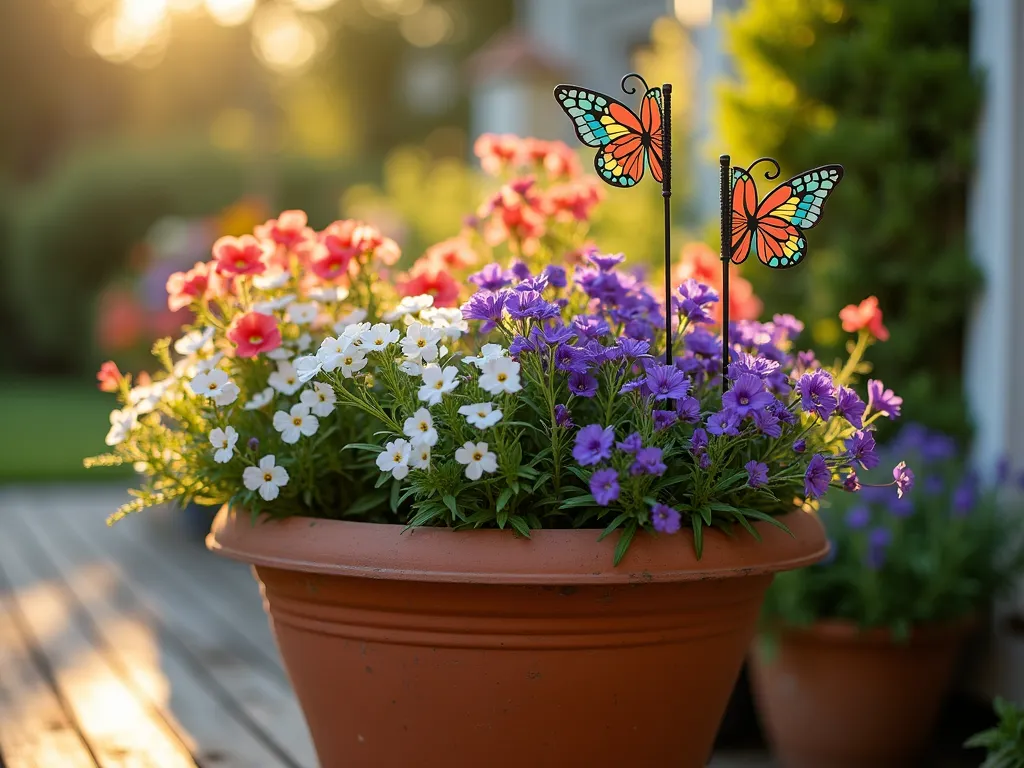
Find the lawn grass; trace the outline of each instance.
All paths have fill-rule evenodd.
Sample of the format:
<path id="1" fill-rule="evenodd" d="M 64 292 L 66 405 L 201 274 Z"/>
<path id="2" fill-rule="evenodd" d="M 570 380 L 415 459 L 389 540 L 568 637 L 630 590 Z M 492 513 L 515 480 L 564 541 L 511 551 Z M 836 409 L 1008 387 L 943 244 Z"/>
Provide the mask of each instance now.
<path id="1" fill-rule="evenodd" d="M 83 458 L 105 452 L 104 437 L 109 426 L 109 412 L 116 404 L 115 396 L 98 391 L 90 379 L 21 379 L 17 380 L 0 380 L 0 484 L 20 482 L 107 481 L 123 479 L 132 475 L 131 467 L 100 468 L 87 470 L 82 466 Z"/>

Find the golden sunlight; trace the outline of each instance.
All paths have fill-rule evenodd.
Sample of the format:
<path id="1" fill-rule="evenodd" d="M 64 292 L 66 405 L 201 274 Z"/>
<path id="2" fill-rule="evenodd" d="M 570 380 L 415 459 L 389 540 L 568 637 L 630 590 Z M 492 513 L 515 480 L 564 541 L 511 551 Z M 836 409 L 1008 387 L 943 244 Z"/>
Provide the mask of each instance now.
<path id="1" fill-rule="evenodd" d="M 318 50 L 321 40 L 325 36 L 322 24 L 311 18 L 302 16 L 283 6 L 268 6 L 260 9 L 253 22 L 253 46 L 257 55 L 269 68 L 283 72 L 291 72 L 302 68 L 310 62 Z"/>
<path id="2" fill-rule="evenodd" d="M 251 16 L 255 7 L 255 0 L 204 0 L 207 11 L 216 22 L 223 26 L 237 26 L 246 22 Z"/>

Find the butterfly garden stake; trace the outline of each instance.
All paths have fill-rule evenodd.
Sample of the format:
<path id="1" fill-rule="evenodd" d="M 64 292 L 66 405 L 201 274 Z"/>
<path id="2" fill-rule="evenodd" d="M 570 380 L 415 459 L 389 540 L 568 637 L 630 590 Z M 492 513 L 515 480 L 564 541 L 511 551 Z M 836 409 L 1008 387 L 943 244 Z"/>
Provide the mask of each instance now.
<path id="1" fill-rule="evenodd" d="M 577 137 L 586 145 L 597 149 L 594 161 L 595 169 L 602 180 L 615 187 L 630 188 L 639 183 L 648 167 L 654 180 L 661 183 L 664 203 L 664 225 L 666 364 L 672 364 L 671 237 L 671 84 L 651 88 L 639 74 L 631 73 L 623 77 L 620 86 L 625 94 L 636 94 L 636 88 L 627 84 L 634 78 L 643 85 L 644 93 L 638 114 L 614 98 L 578 86 L 563 84 L 554 88 L 554 96 L 563 110 L 572 120 Z"/>

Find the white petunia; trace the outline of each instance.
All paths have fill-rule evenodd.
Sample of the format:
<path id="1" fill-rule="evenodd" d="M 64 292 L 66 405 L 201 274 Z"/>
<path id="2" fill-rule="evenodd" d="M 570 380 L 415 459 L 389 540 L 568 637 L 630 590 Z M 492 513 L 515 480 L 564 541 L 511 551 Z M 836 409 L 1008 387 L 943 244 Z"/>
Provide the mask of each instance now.
<path id="1" fill-rule="evenodd" d="M 214 403 L 218 406 L 228 406 L 235 402 L 240 393 L 239 387 L 233 382 L 229 381 L 223 388 L 220 394 L 213 397 Z"/>
<path id="2" fill-rule="evenodd" d="M 410 467 L 422 470 L 429 470 L 430 466 L 431 447 L 427 445 L 413 445 L 411 450 Z"/>
<path id="3" fill-rule="evenodd" d="M 437 360 L 440 352 L 439 346 L 442 336 L 440 329 L 428 327 L 419 322 L 414 322 L 409 326 L 401 343 L 402 351 L 406 358 L 414 361 L 430 363 Z"/>
<path id="4" fill-rule="evenodd" d="M 428 409 L 420 408 L 411 417 L 406 419 L 404 423 L 404 432 L 414 446 L 423 445 L 430 447 L 434 446 L 438 440 L 438 433 L 434 427 L 432 417 Z"/>
<path id="5" fill-rule="evenodd" d="M 468 322 L 464 319 L 461 310 L 457 308 L 430 308 L 423 310 L 420 314 L 420 319 L 426 324 L 441 331 L 442 337 L 451 340 L 456 340 L 469 330 Z"/>
<path id="6" fill-rule="evenodd" d="M 340 338 L 350 340 L 353 345 L 358 346 L 362 346 L 361 338 L 362 334 L 368 331 L 373 327 L 369 322 L 360 322 L 348 325 L 341 331 Z"/>
<path id="7" fill-rule="evenodd" d="M 214 460 L 219 463 L 227 463 L 233 457 L 233 450 L 238 440 L 239 436 L 237 432 L 232 426 L 228 426 L 226 429 L 216 428 L 211 431 L 209 437 L 211 444 L 215 447 Z"/>
<path id="8" fill-rule="evenodd" d="M 431 364 L 423 367 L 422 378 L 423 383 L 418 392 L 418 398 L 430 405 L 435 405 L 441 401 L 443 394 L 450 392 L 456 388 L 459 383 L 457 379 L 458 371 L 454 366 L 448 366 L 442 370 L 437 364 Z"/>
<path id="9" fill-rule="evenodd" d="M 292 444 L 298 442 L 300 436 L 310 436 L 316 433 L 318 426 L 318 419 L 310 413 L 309 405 L 299 403 L 291 407 L 290 412 L 280 411 L 275 412 L 273 419 L 273 427 L 281 433 L 282 439 L 285 443 Z"/>
<path id="10" fill-rule="evenodd" d="M 324 303 L 334 303 L 343 301 L 349 296 L 349 290 L 344 287 L 333 287 L 328 287 L 311 289 L 307 293 L 307 298 Z"/>
<path id="11" fill-rule="evenodd" d="M 323 363 L 321 359 L 314 355 L 310 355 L 296 358 L 293 363 L 298 379 L 301 383 L 306 383 L 315 377 L 323 368 Z"/>
<path id="12" fill-rule="evenodd" d="M 105 441 L 106 445 L 111 446 L 119 444 L 125 440 L 137 423 L 137 414 L 132 408 L 125 408 L 121 410 L 114 410 L 110 413 L 109 418 L 111 426 L 106 436 Z"/>
<path id="13" fill-rule="evenodd" d="M 406 477 L 409 471 L 409 460 L 411 456 L 412 448 L 409 442 L 403 439 L 397 439 L 386 444 L 384 450 L 376 457 L 376 464 L 382 472 L 390 472 L 394 478 L 400 480 Z"/>
<path id="14" fill-rule="evenodd" d="M 289 280 L 291 276 L 290 273 L 284 270 L 278 270 L 273 272 L 266 272 L 262 274 L 254 276 L 252 281 L 254 287 L 260 290 L 273 290 L 284 286 Z"/>
<path id="15" fill-rule="evenodd" d="M 300 396 L 300 402 L 308 406 L 313 414 L 319 417 L 324 417 L 335 411 L 336 395 L 332 387 L 327 384 L 320 382 L 315 382 L 312 389 L 305 389 Z"/>
<path id="16" fill-rule="evenodd" d="M 503 414 L 500 409 L 495 409 L 491 403 L 477 403 L 460 407 L 458 412 L 466 417 L 469 424 L 479 429 L 485 429 L 492 426 L 501 420 Z"/>
<path id="17" fill-rule="evenodd" d="M 396 329 L 392 329 L 391 325 L 387 323 L 377 323 L 359 336 L 360 346 L 368 352 L 373 351 L 381 351 L 385 349 L 390 345 L 397 342 L 402 334 Z"/>
<path id="18" fill-rule="evenodd" d="M 203 331 L 195 330 L 191 331 L 174 342 L 174 350 L 180 354 L 185 355 L 195 354 L 202 350 L 212 338 L 214 334 L 214 328 L 207 326 Z"/>
<path id="19" fill-rule="evenodd" d="M 288 305 L 285 317 L 286 321 L 300 325 L 307 325 L 313 322 L 319 314 L 319 309 L 315 302 L 306 302 L 306 303 L 295 301 Z"/>
<path id="20" fill-rule="evenodd" d="M 368 313 L 365 309 L 354 309 L 348 314 L 339 319 L 332 327 L 335 333 L 340 334 L 350 325 L 361 323 L 366 318 Z"/>
<path id="21" fill-rule="evenodd" d="M 286 361 L 278 362 L 278 370 L 270 374 L 268 378 L 268 384 L 276 390 L 286 395 L 292 395 L 301 387 L 302 383 L 299 378 L 298 373 L 294 365 L 290 362 Z"/>
<path id="22" fill-rule="evenodd" d="M 195 373 L 203 373 L 213 371 L 223 358 L 223 353 L 216 353 L 208 359 L 197 361 L 195 365 Z"/>
<path id="23" fill-rule="evenodd" d="M 258 467 L 247 467 L 243 473 L 243 483 L 248 490 L 257 491 L 265 501 L 271 501 L 278 497 L 280 487 L 286 486 L 290 478 L 284 467 L 276 466 L 276 458 L 272 453 L 261 458 Z"/>
<path id="24" fill-rule="evenodd" d="M 214 369 L 207 372 L 201 372 L 191 379 L 188 386 L 194 394 L 215 398 L 223 394 L 225 386 L 230 383 L 230 381 L 227 373 L 218 369 Z"/>
<path id="25" fill-rule="evenodd" d="M 394 309 L 384 313 L 382 317 L 385 321 L 392 322 L 402 317 L 416 314 L 433 305 L 434 297 L 428 294 L 403 297 L 399 303 Z"/>
<path id="26" fill-rule="evenodd" d="M 514 393 L 521 389 L 519 372 L 521 367 L 517 361 L 503 357 L 486 359 L 481 368 L 481 374 L 478 381 L 478 385 L 490 394 L 494 395 L 504 392 Z"/>
<path id="27" fill-rule="evenodd" d="M 242 407 L 247 410 L 257 410 L 264 407 L 272 401 L 276 392 L 272 387 L 268 387 L 256 394 L 247 402 Z"/>
<path id="28" fill-rule="evenodd" d="M 267 300 L 253 304 L 253 310 L 262 314 L 271 314 L 275 311 L 285 308 L 295 300 L 295 294 L 286 294 L 276 299 Z"/>
<path id="29" fill-rule="evenodd" d="M 321 363 L 323 370 L 330 372 L 335 370 L 340 366 L 342 357 L 346 352 L 351 343 L 351 339 L 346 337 L 327 337 L 322 340 L 319 350 L 316 352 L 316 357 Z"/>
<path id="30" fill-rule="evenodd" d="M 411 376 L 421 376 L 424 366 L 417 362 L 410 360 L 403 360 L 398 366 L 399 370 Z"/>
<path id="31" fill-rule="evenodd" d="M 266 357 L 277 361 L 282 361 L 291 359 L 293 352 L 287 347 L 283 345 L 265 353 L 264 353 Z"/>
<path id="32" fill-rule="evenodd" d="M 475 365 L 479 368 L 482 368 L 484 363 L 489 360 L 502 358 L 506 356 L 507 350 L 499 344 L 491 343 L 484 345 L 481 350 L 481 354 L 479 357 L 467 356 L 462 359 L 466 363 Z"/>
<path id="33" fill-rule="evenodd" d="M 140 415 L 154 410 L 170 386 L 171 379 L 164 379 L 149 385 L 136 386 L 129 391 L 128 402 L 134 409 Z"/>
<path id="34" fill-rule="evenodd" d="M 294 342 L 295 348 L 299 351 L 304 351 L 311 347 L 312 343 L 312 337 L 309 333 L 303 332 Z"/>
<path id="35" fill-rule="evenodd" d="M 468 441 L 455 452 L 455 458 L 458 463 L 466 465 L 465 475 L 469 480 L 479 480 L 484 472 L 492 473 L 497 470 L 496 454 L 488 450 L 488 443 L 484 442 L 475 443 Z"/>

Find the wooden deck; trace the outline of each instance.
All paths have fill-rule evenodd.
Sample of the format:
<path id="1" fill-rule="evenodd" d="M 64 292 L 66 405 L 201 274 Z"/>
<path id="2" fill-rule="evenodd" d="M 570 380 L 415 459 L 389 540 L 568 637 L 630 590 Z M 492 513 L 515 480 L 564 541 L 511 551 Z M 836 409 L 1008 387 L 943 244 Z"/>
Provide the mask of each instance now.
<path id="1" fill-rule="evenodd" d="M 197 537 L 189 537 L 173 511 L 154 510 L 106 528 L 104 518 L 127 497 L 121 487 L 0 488 L 0 768 L 175 768 L 198 765 L 207 768 L 315 768 L 317 762 L 303 719 L 278 659 L 254 580 L 245 567 L 208 554 Z M 713 768 L 769 768 L 761 757 L 736 755 L 715 758 Z"/>

